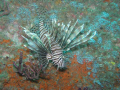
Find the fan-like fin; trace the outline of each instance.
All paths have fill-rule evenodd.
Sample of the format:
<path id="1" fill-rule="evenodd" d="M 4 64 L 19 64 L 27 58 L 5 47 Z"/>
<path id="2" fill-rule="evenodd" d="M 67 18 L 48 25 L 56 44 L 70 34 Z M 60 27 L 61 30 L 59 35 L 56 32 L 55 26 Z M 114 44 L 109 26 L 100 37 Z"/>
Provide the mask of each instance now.
<path id="1" fill-rule="evenodd" d="M 39 47 L 43 47 L 44 48 L 45 47 L 40 39 L 37 35 L 38 34 L 32 33 L 28 30 L 25 28 L 24 27 L 24 31 L 26 35 L 36 42 Z"/>
<path id="2" fill-rule="evenodd" d="M 25 34 L 30 38 L 27 38 L 23 36 L 22 36 L 28 43 L 30 49 L 36 51 L 42 52 L 46 52 L 47 51 L 46 47 L 45 47 L 40 39 L 37 35 L 38 34 L 32 33 L 28 30 L 24 30 Z"/>
<path id="3" fill-rule="evenodd" d="M 64 37 L 62 36 L 65 36 L 65 32 L 64 31 L 65 26 L 62 22 L 62 24 L 56 22 L 58 21 L 56 19 L 52 19 L 52 27 L 49 31 L 50 37 L 55 38 L 53 39 L 61 45 L 62 41 L 63 43 L 63 39 Z M 66 28 L 67 28 L 67 27 L 66 26 Z"/>
<path id="4" fill-rule="evenodd" d="M 83 23 L 83 25 L 78 27 L 78 28 L 73 31 L 72 31 L 67 40 L 66 45 L 65 47 L 64 45 L 64 48 L 69 47 L 75 40 L 80 34 L 83 29 L 84 25 Z"/>
<path id="5" fill-rule="evenodd" d="M 25 34 L 29 37 L 27 39 L 25 36 L 21 36 L 27 41 L 28 45 L 27 47 L 31 50 L 36 52 L 38 55 L 38 60 L 40 61 L 40 65 L 41 63 L 44 69 L 48 64 L 49 63 L 47 59 L 46 58 L 47 53 L 48 53 L 47 49 L 44 45 L 40 39 L 37 35 L 38 34 L 32 33 L 28 30 L 27 31 L 24 27 L 25 31 L 24 29 Z"/>
<path id="6" fill-rule="evenodd" d="M 38 59 L 40 64 L 42 65 L 43 69 L 44 69 L 48 66 L 49 62 L 46 58 L 40 58 Z"/>
<path id="7" fill-rule="evenodd" d="M 27 42 L 29 46 L 27 47 L 30 49 L 36 52 L 40 49 L 39 48 L 32 40 L 25 38 L 27 37 L 22 36 Z"/>
<path id="8" fill-rule="evenodd" d="M 80 39 L 76 39 L 75 42 L 72 43 L 69 47 L 69 49 L 74 47 L 87 41 L 91 39 L 96 35 L 96 31 L 92 34 L 94 35 L 90 35 L 91 30 L 90 29 L 88 33 L 87 31 L 87 33 L 80 36 L 81 38 Z"/>
<path id="9" fill-rule="evenodd" d="M 66 41 L 68 37 L 69 31 L 70 33 L 69 27 L 70 29 L 71 20 L 67 25 L 66 27 L 62 24 L 64 28 L 61 28 L 61 32 L 63 32 L 64 30 L 65 35 L 63 35 L 62 42 L 60 43 L 62 46 L 66 44 L 67 43 L 63 43 L 66 42 Z M 74 23 L 74 25 L 75 25 L 75 24 Z"/>
<path id="10" fill-rule="evenodd" d="M 71 35 L 73 35 L 75 31 L 76 30 L 78 29 L 75 29 L 76 23 L 77 25 L 78 20 L 74 23 L 75 24 L 71 26 L 66 34 L 66 39 L 67 41 L 69 37 L 70 39 Z M 65 40 L 65 42 L 66 42 L 66 41 Z"/>
<path id="11" fill-rule="evenodd" d="M 56 36 L 55 39 L 57 39 L 57 40 L 61 47 L 65 50 L 67 50 L 76 46 L 82 43 L 87 41 L 95 36 L 96 32 L 95 31 L 92 36 L 91 33 L 92 35 L 91 31 L 92 30 L 90 30 L 84 34 L 82 34 L 83 28 L 84 28 L 84 24 L 80 26 L 77 28 L 76 29 L 76 25 L 78 21 L 77 19 L 76 22 L 75 21 L 74 25 L 70 26 L 71 22 L 71 20 L 65 27 L 64 23 L 60 24 L 57 25 L 62 27 L 59 29 L 57 29 L 58 33 L 56 33 L 57 38 Z M 57 24 L 55 20 L 54 23 L 53 28 L 54 26 L 54 29 Z M 54 37 L 54 31 L 53 30 L 51 31 L 53 34 L 51 36 L 53 35 Z M 60 30 L 60 34 L 59 32 Z"/>

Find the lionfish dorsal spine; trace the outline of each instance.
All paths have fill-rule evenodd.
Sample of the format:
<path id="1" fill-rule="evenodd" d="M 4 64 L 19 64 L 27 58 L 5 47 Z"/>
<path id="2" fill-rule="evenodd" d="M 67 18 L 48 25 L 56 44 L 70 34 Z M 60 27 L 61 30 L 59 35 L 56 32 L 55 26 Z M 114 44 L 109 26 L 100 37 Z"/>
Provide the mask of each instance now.
<path id="1" fill-rule="evenodd" d="M 67 24 L 66 28 L 65 26 L 62 22 L 61 32 L 63 32 L 64 30 L 65 34 L 62 39 L 62 42 L 59 44 L 64 45 L 65 40 L 66 41 L 68 34 L 67 36 L 68 32 L 71 32 L 69 30 L 71 22 L 71 21 Z"/>
<path id="2" fill-rule="evenodd" d="M 70 49 L 70 46 L 75 40 L 79 35 L 83 29 L 84 25 L 84 24 L 80 26 L 76 29 L 72 29 L 70 35 L 69 33 L 69 37 L 67 39 L 66 44 L 67 42 L 66 46 L 63 47 L 65 48 L 69 47 Z M 75 24 L 74 25 L 75 27 Z M 72 26 L 72 28 L 73 28 L 73 27 Z"/>
<path id="3" fill-rule="evenodd" d="M 48 52 L 52 52 L 50 50 L 51 47 L 51 43 L 50 45 L 51 41 L 50 43 L 50 37 L 47 29 L 45 28 L 44 23 L 44 18 L 43 17 L 39 17 L 39 26 L 40 34 L 40 38 L 42 42 L 45 46 L 47 48 Z"/>
<path id="4" fill-rule="evenodd" d="M 69 49 L 74 47 L 89 40 L 95 36 L 96 32 L 93 33 L 93 35 L 91 35 L 91 30 L 90 30 L 87 32 L 82 34 L 83 28 L 84 28 L 84 24 L 76 28 L 76 23 L 77 25 L 78 21 L 77 19 L 76 21 L 73 25 L 69 25 L 71 24 L 71 20 L 67 25 L 63 25 L 65 24 L 63 23 L 58 26 L 61 26 L 60 32 L 61 30 L 60 34 L 61 32 L 60 36 L 61 34 L 61 38 L 57 38 L 59 44 L 61 45 L 62 49 L 66 50 L 70 50 Z M 56 20 L 54 24 L 58 24 L 56 22 Z M 53 30 L 52 33 L 54 32 Z M 58 33 L 57 35 L 59 36 Z"/>
<path id="5" fill-rule="evenodd" d="M 80 38 L 83 36 L 80 36 L 80 34 L 83 30 L 84 26 L 84 24 L 80 26 L 76 29 L 72 31 L 74 32 L 71 32 L 71 34 L 67 41 L 67 46 L 66 44 L 65 48 L 70 47 L 68 48 L 72 48 L 71 45 L 72 45 L 76 42 L 79 42 L 79 40 L 83 39 L 88 35 L 84 36 L 86 35 L 82 35 L 85 37 L 84 38 Z M 79 39 L 78 41 L 76 40 L 79 36 Z M 88 31 L 87 33 L 89 33 Z"/>
<path id="6" fill-rule="evenodd" d="M 72 48 L 85 42 L 91 39 L 96 35 L 96 31 L 93 33 L 94 34 L 88 37 L 89 33 L 90 35 L 91 30 L 88 31 L 88 32 L 80 36 L 81 37 L 78 41 L 78 39 L 73 43 L 70 45 L 70 48 Z"/>

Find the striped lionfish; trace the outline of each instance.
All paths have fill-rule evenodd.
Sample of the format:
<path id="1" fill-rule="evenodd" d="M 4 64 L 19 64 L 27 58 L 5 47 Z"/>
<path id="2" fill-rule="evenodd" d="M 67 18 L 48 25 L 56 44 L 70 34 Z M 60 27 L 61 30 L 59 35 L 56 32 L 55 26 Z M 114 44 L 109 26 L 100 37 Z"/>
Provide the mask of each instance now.
<path id="1" fill-rule="evenodd" d="M 90 33 L 93 31 L 89 30 L 88 32 L 81 34 L 82 30 L 83 32 L 84 24 L 80 26 L 79 25 L 76 29 L 76 25 L 78 21 L 78 20 L 72 25 L 71 26 L 71 21 L 66 25 L 63 23 L 57 23 L 57 20 L 55 19 L 52 20 L 52 28 L 48 30 L 44 24 L 44 19 L 41 15 L 39 18 L 39 24 L 35 26 L 34 26 L 29 30 L 26 28 L 24 28 L 24 31 L 27 36 L 28 37 L 23 36 L 23 38 L 27 41 L 28 45 L 28 48 L 33 51 L 37 53 L 39 55 L 38 57 L 41 64 L 42 62 L 43 67 L 47 67 L 47 66 L 50 60 L 53 64 L 57 66 L 57 70 L 58 69 L 65 67 L 65 60 L 66 58 L 63 52 L 66 51 L 70 50 L 70 49 L 79 45 L 89 40 L 95 36 L 96 32 Z M 38 34 L 37 34 L 34 32 L 31 31 L 36 30 L 40 33 Z M 57 25 L 57 29 L 56 27 Z"/>

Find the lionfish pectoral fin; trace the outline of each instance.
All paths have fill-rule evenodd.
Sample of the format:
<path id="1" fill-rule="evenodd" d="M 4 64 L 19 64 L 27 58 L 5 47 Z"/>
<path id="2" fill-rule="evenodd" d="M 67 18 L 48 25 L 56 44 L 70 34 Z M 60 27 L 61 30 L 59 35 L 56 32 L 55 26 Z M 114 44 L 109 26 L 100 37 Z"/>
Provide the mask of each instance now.
<path id="1" fill-rule="evenodd" d="M 27 30 L 27 28 L 21 26 L 21 28 L 24 28 L 22 29 Z"/>
<path id="2" fill-rule="evenodd" d="M 32 33 L 28 30 L 25 28 L 24 33 L 25 31 L 25 34 L 29 37 L 27 38 L 22 35 L 22 36 L 27 42 L 29 46 L 27 47 L 30 49 L 34 51 L 39 51 L 37 50 L 42 51 L 43 49 L 46 50 L 46 49 L 39 37 L 36 35 L 38 34 Z"/>
<path id="3" fill-rule="evenodd" d="M 29 46 L 27 47 L 30 49 L 36 52 L 37 51 L 39 50 L 38 46 L 31 40 L 26 38 L 27 37 L 22 36 L 27 42 Z"/>
<path id="4" fill-rule="evenodd" d="M 37 42 L 37 44 L 41 46 L 42 45 L 44 47 L 42 42 L 38 36 L 36 35 L 38 34 L 32 33 L 28 30 L 24 30 L 25 34 L 36 42 Z"/>
<path id="5" fill-rule="evenodd" d="M 45 60 L 41 60 L 41 64 L 43 65 L 44 69 L 48 66 L 49 62 L 47 59 L 43 59 Z"/>

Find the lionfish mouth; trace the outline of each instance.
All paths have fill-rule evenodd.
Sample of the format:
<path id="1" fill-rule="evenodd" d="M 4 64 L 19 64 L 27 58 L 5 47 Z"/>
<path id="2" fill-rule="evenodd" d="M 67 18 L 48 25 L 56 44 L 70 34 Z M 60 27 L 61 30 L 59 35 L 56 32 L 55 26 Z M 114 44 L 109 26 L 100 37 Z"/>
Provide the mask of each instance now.
<path id="1" fill-rule="evenodd" d="M 46 56 L 46 57 L 48 60 L 52 60 L 52 54 L 48 53 Z"/>

